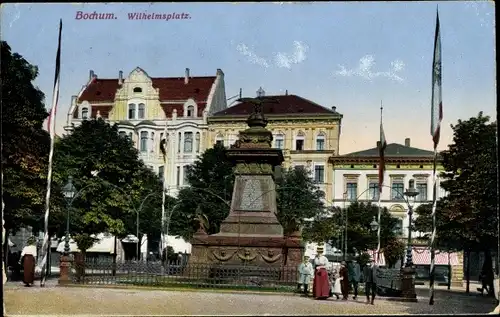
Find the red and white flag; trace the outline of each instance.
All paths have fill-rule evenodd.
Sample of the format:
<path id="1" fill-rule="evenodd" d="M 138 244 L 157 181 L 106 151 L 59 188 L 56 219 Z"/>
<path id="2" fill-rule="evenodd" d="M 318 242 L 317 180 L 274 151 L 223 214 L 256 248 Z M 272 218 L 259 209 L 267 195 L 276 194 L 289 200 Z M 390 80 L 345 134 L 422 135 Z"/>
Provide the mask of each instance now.
<path id="1" fill-rule="evenodd" d="M 387 146 L 387 143 L 385 138 L 385 134 L 383 129 L 382 116 L 382 110 L 383 108 L 381 106 L 381 113 L 380 132 L 379 153 L 380 160 L 379 167 L 379 193 L 383 192 L 382 191 L 383 184 L 384 180 L 385 166 L 385 150 Z"/>
<path id="2" fill-rule="evenodd" d="M 435 32 L 434 47 L 433 67 L 432 78 L 432 89 L 431 112 L 431 134 L 434 144 L 434 149 L 436 149 L 439 142 L 440 136 L 440 127 L 443 116 L 442 101 L 442 78 L 441 45 L 440 29 L 439 16 L 437 12 L 436 28 Z"/>

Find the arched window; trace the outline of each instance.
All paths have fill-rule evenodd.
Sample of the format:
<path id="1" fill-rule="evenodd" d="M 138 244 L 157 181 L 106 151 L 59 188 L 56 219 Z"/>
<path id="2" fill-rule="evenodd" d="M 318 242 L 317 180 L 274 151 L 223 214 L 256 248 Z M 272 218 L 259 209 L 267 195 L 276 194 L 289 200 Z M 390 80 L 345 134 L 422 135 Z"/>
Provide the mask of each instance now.
<path id="1" fill-rule="evenodd" d="M 138 87 L 135 87 L 133 90 L 134 93 L 141 93 L 142 92 L 142 88 Z"/>
<path id="2" fill-rule="evenodd" d="M 138 118 L 140 119 L 144 119 L 145 117 L 145 104 L 141 103 L 138 106 Z"/>
<path id="3" fill-rule="evenodd" d="M 218 134 L 216 137 L 215 144 L 218 144 L 224 146 L 224 138 L 222 134 Z"/>
<path id="4" fill-rule="evenodd" d="M 198 154 L 200 151 L 200 134 L 201 133 L 197 132 L 195 137 L 196 151 Z"/>
<path id="5" fill-rule="evenodd" d="M 120 131 L 119 134 L 121 137 L 126 137 L 127 133 L 124 131 Z"/>
<path id="6" fill-rule="evenodd" d="M 81 115 L 82 119 L 86 120 L 87 118 L 88 120 L 88 112 L 89 112 L 87 107 L 83 107 L 85 108 L 82 108 L 82 112 Z"/>
<path id="7" fill-rule="evenodd" d="M 144 131 L 140 133 L 140 151 L 143 152 L 147 152 L 148 148 L 148 132 Z"/>
<path id="8" fill-rule="evenodd" d="M 320 132 L 316 138 L 316 149 L 317 151 L 321 151 L 325 150 L 325 146 L 326 138 L 324 133 L 322 131 L 321 134 Z"/>
<path id="9" fill-rule="evenodd" d="M 195 111 L 194 106 L 191 105 L 187 107 L 187 117 L 194 117 L 195 115 Z"/>
<path id="10" fill-rule="evenodd" d="M 284 149 L 284 138 L 285 140 L 284 134 L 280 134 L 282 133 L 275 135 L 275 148 L 280 149 Z"/>
<path id="11" fill-rule="evenodd" d="M 304 150 L 305 134 L 301 131 L 299 131 L 296 137 L 295 142 L 295 149 L 296 151 L 300 151 Z"/>
<path id="12" fill-rule="evenodd" d="M 132 103 L 130 105 L 129 103 L 128 110 L 128 119 L 133 120 L 131 119 L 136 119 L 136 105 Z"/>
<path id="13" fill-rule="evenodd" d="M 193 132 L 185 132 L 184 135 L 184 153 L 192 153 L 193 149 Z"/>

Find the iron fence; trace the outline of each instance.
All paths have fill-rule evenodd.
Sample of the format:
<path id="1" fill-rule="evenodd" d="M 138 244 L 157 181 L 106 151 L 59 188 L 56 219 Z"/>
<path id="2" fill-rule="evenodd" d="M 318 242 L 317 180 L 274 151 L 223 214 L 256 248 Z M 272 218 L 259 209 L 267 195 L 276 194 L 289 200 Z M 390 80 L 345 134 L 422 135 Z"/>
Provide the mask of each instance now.
<path id="1" fill-rule="evenodd" d="M 269 266 L 235 265 L 198 263 L 193 263 L 182 261 L 173 261 L 164 263 L 160 261 L 148 262 L 129 261 L 115 264 L 111 261 L 94 261 L 74 262 L 72 269 L 72 281 L 77 284 L 98 285 L 130 285 L 176 287 L 248 289 L 292 291 L 296 288 L 298 276 L 298 268 L 290 266 L 273 267 Z"/>

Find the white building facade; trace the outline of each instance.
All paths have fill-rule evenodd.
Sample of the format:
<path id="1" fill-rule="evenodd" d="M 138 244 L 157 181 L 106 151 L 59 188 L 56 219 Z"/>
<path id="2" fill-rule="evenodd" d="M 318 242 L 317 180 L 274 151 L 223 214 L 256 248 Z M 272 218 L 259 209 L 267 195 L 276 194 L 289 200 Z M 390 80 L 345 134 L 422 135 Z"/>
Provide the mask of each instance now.
<path id="1" fill-rule="evenodd" d="M 431 203 L 433 198 L 433 152 L 410 147 L 410 139 L 405 139 L 405 145 L 394 143 L 387 145 L 385 152 L 385 166 L 384 181 L 380 198 L 381 208 L 386 207 L 394 217 L 400 218 L 400 233 L 403 237 L 407 237 L 409 224 L 408 211 L 408 205 L 404 193 L 409 187 L 410 180 L 414 180 L 414 187 L 419 193 L 414 200 L 409 199 L 414 211 L 419 205 Z M 378 178 L 378 169 L 380 161 L 378 146 L 374 148 L 331 158 L 333 178 L 334 183 L 332 196 L 334 197 L 333 205 L 342 208 L 346 208 L 354 201 L 378 204 L 379 197 Z M 437 169 L 437 199 L 447 194 L 440 186 L 439 173 L 443 168 L 438 164 Z M 414 232 L 413 236 L 417 237 L 421 234 Z M 413 212 L 413 220 L 418 216 Z"/>
<path id="2" fill-rule="evenodd" d="M 227 108 L 224 78 L 224 73 L 219 68 L 214 76 L 190 77 L 190 70 L 186 68 L 184 77 L 166 77 L 152 78 L 138 66 L 125 79 L 121 70 L 117 78 L 99 78 L 91 69 L 88 83 L 83 87 L 77 96 L 72 96 L 71 106 L 67 116 L 65 131 L 69 133 L 84 120 L 102 118 L 112 124 L 118 124 L 119 134 L 131 138 L 137 148 L 144 163 L 159 175 L 162 180 L 165 172 L 169 195 L 176 196 L 181 187 L 186 185 L 186 167 L 194 163 L 198 156 L 206 149 L 213 145 L 204 143 L 208 129 L 207 117 L 211 114 Z M 159 145 L 165 137 L 168 141 L 166 172 L 164 169 L 163 158 Z"/>

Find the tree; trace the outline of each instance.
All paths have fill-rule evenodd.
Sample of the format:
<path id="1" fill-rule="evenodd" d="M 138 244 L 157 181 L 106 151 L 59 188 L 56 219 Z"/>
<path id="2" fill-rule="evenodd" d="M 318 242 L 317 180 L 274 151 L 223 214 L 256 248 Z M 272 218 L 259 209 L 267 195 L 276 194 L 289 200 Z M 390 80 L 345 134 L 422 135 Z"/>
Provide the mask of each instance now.
<path id="1" fill-rule="evenodd" d="M 389 237 L 386 241 L 382 251 L 384 255 L 386 261 L 389 268 L 393 268 L 395 265 L 402 257 L 405 253 L 406 247 L 405 243 L 400 239 L 396 237 Z"/>
<path id="2" fill-rule="evenodd" d="M 377 232 L 372 230 L 370 225 L 374 218 L 378 217 L 378 207 L 370 203 L 354 202 L 344 209 L 340 208 L 333 208 L 331 211 L 331 216 L 324 216 L 316 218 L 308 225 L 304 236 L 308 238 L 313 236 L 312 241 L 319 242 L 328 241 L 334 245 L 342 245 L 341 237 L 345 230 L 345 216 L 347 216 L 347 241 L 348 253 L 353 253 L 368 250 L 372 250 L 376 249 L 378 243 Z M 392 216 L 384 206 L 381 211 L 381 249 L 390 245 L 393 241 L 398 224 L 398 219 Z"/>
<path id="3" fill-rule="evenodd" d="M 233 164 L 226 158 L 224 146 L 216 144 L 214 148 L 206 150 L 194 164 L 188 167 L 187 174 L 188 187 L 184 188 L 179 192 L 177 208 L 173 211 L 171 228 L 173 234 L 189 240 L 198 228 L 201 219 L 208 219 L 207 230 L 209 234 L 219 233 L 221 223 L 229 215 L 229 203 L 232 197 L 234 183 Z M 321 199 L 324 195 L 303 169 L 291 169 L 284 172 L 281 182 L 276 185 L 277 203 L 277 217 L 284 228 L 285 235 L 292 233 L 303 226 L 303 219 L 312 217 L 323 210 Z"/>
<path id="4" fill-rule="evenodd" d="M 82 235 L 82 241 L 88 241 L 87 236 L 103 232 L 107 232 L 122 237 L 128 229 L 125 224 L 130 217 L 135 217 L 135 203 L 143 193 L 140 189 L 144 182 L 151 182 L 151 171 L 147 171 L 142 161 L 139 160 L 137 151 L 128 137 L 119 136 L 117 126 L 111 126 L 102 119 L 96 120 L 84 120 L 80 127 L 75 128 L 72 134 L 61 139 L 56 145 L 54 157 L 54 179 L 56 186 L 63 187 L 69 176 L 73 176 L 73 182 L 78 191 L 78 196 L 74 199 L 70 213 L 70 231 L 74 236 Z M 90 243 L 82 243 L 79 248 L 83 253 Z M 93 175 L 92 171 L 98 171 L 98 176 Z"/>
<path id="5" fill-rule="evenodd" d="M 299 230 L 305 226 L 305 219 L 316 217 L 320 217 L 324 212 L 324 205 L 322 201 L 325 195 L 320 189 L 304 168 L 292 168 L 285 171 L 282 176 L 282 180 L 276 185 L 277 206 L 278 212 L 277 217 L 284 229 L 284 234 L 287 235 Z"/>
<path id="6" fill-rule="evenodd" d="M 443 167 L 445 171 L 440 175 L 442 188 L 448 192 L 447 196 L 441 199 L 438 205 L 439 209 L 437 225 L 437 233 L 439 246 L 449 249 L 458 249 L 461 243 L 467 250 L 482 251 L 485 255 L 485 264 L 483 268 L 489 278 L 490 287 L 493 282 L 491 264 L 491 250 L 496 247 L 498 236 L 497 228 L 498 220 L 496 216 L 497 192 L 496 126 L 497 122 L 489 122 L 489 117 L 480 112 L 477 116 L 464 121 L 458 120 L 457 124 L 451 126 L 454 134 L 453 143 L 449 145 L 448 149 L 441 153 Z M 430 217 L 429 206 L 417 210 L 420 223 L 429 223 Z"/>
<path id="7" fill-rule="evenodd" d="M 29 226 L 36 227 L 43 219 L 46 188 L 47 164 L 50 142 L 50 138 L 47 132 L 43 130 L 43 123 L 48 115 L 44 103 L 44 94 L 32 83 L 38 75 L 38 68 L 27 61 L 18 53 L 12 53 L 10 46 L 3 40 L 1 46 L 2 104 L 2 169 L 3 175 L 2 194 L 5 205 L 4 216 L 6 230 L 16 232 L 20 227 Z"/>

